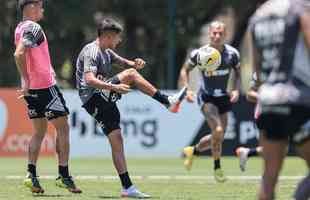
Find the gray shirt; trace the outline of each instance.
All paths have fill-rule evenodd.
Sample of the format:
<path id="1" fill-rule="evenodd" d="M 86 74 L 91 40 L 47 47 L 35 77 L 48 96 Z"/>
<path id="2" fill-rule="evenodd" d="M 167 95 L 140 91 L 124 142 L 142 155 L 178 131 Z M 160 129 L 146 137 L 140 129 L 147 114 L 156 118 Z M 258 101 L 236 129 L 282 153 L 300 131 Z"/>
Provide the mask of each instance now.
<path id="1" fill-rule="evenodd" d="M 270 104 L 281 104 L 285 103 L 292 104 L 310 105 L 310 52 L 306 45 L 300 30 L 300 16 L 305 12 L 309 12 L 310 8 L 310 1 L 300 0 L 271 0 L 260 7 L 250 21 L 250 29 L 252 33 L 254 45 L 258 53 L 258 64 L 261 68 L 262 81 L 266 80 L 266 84 L 261 88 L 260 97 L 263 103 Z"/>
<path id="2" fill-rule="evenodd" d="M 126 60 L 118 55 L 111 49 L 106 49 L 102 50 L 99 46 L 97 41 L 94 41 L 84 46 L 79 55 L 76 64 L 76 84 L 79 91 L 79 95 L 84 105 L 93 95 L 93 94 L 101 92 L 101 90 L 95 88 L 90 86 L 86 83 L 84 74 L 87 72 L 93 72 L 98 79 L 104 81 L 108 81 L 108 79 L 112 77 L 112 64 L 126 65 Z"/>

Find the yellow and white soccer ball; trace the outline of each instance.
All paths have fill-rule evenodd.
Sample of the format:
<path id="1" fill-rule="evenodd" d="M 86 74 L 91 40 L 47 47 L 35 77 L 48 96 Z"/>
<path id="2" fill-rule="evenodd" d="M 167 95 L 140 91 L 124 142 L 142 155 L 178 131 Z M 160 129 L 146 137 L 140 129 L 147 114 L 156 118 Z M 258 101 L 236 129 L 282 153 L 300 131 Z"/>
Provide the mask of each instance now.
<path id="1" fill-rule="evenodd" d="M 199 49 L 198 48 L 197 59 L 197 67 L 202 71 L 209 71 L 207 72 L 215 71 L 221 64 L 221 56 L 220 52 L 216 49 L 210 46 L 206 46 Z"/>

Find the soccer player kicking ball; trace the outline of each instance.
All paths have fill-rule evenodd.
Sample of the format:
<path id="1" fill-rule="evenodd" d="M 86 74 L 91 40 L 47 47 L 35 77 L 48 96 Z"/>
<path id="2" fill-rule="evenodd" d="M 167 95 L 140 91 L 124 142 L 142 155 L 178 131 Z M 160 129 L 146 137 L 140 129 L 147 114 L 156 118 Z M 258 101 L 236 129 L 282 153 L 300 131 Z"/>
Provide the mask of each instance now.
<path id="1" fill-rule="evenodd" d="M 211 148 L 212 154 L 214 161 L 214 176 L 216 181 L 221 182 L 225 182 L 226 178 L 222 169 L 220 161 L 225 130 L 227 125 L 228 113 L 232 108 L 232 103 L 238 102 L 240 83 L 240 63 L 239 52 L 234 48 L 228 44 L 224 44 L 225 36 L 225 24 L 221 22 L 215 21 L 209 25 L 208 35 L 211 43 L 205 46 L 210 46 L 218 50 L 221 55 L 221 62 L 217 69 L 210 71 L 201 71 L 202 83 L 198 93 L 198 102 L 208 124 L 211 129 L 211 134 L 205 136 L 194 146 L 185 147 L 183 151 L 186 157 L 184 164 L 187 170 L 191 169 L 194 156 L 200 152 Z M 194 50 L 191 54 L 189 59 L 185 63 L 181 69 L 179 82 L 181 86 L 187 86 L 189 81 L 189 72 L 198 65 L 198 50 Z M 234 88 L 230 93 L 226 91 L 229 76 L 232 71 L 235 72 Z M 188 91 L 186 98 L 189 102 L 193 102 L 194 96 L 192 91 Z"/>
<path id="2" fill-rule="evenodd" d="M 48 121 L 52 123 L 55 128 L 57 133 L 56 138 L 56 150 L 58 157 L 58 164 L 59 176 L 56 180 L 56 185 L 60 187 L 68 189 L 71 193 L 81 193 L 81 189 L 77 188 L 72 178 L 69 173 L 68 163 L 69 157 L 69 127 L 67 119 L 69 112 L 64 99 L 56 84 L 54 71 L 50 59 L 47 39 L 42 29 L 38 23 L 43 17 L 43 4 L 42 0 L 19 0 L 18 3 L 23 19 L 17 26 L 15 33 L 15 40 L 16 50 L 14 55 L 17 67 L 19 71 L 22 81 L 21 97 L 23 97 L 27 103 L 28 109 L 28 114 L 33 126 L 34 133 L 30 141 L 28 152 L 28 173 L 27 177 L 24 181 L 25 185 L 34 193 L 44 193 L 44 189 L 41 186 L 37 177 L 36 166 L 42 141 L 47 131 L 47 127 Z"/>
<path id="3" fill-rule="evenodd" d="M 137 71 L 145 66 L 145 61 L 139 58 L 132 61 L 121 57 L 113 51 L 121 41 L 121 34 L 124 28 L 117 21 L 112 18 L 105 18 L 98 26 L 97 30 L 98 36 L 96 40 L 84 46 L 78 57 L 76 64 L 76 69 L 77 85 L 83 106 L 90 115 L 94 117 L 105 133 L 111 145 L 113 162 L 121 181 L 122 186 L 121 197 L 144 198 L 149 198 L 150 195 L 140 192 L 133 184 L 128 173 L 125 158 L 123 140 L 121 133 L 120 122 L 120 113 L 115 102 L 120 99 L 121 95 L 130 92 L 132 86 L 136 87 L 140 91 L 156 100 L 167 108 L 172 112 L 178 112 L 182 100 L 186 94 L 186 86 L 178 93 L 172 96 L 167 96 L 163 94 L 140 75 Z M 114 65 L 128 68 L 123 71 L 113 76 L 111 70 Z"/>

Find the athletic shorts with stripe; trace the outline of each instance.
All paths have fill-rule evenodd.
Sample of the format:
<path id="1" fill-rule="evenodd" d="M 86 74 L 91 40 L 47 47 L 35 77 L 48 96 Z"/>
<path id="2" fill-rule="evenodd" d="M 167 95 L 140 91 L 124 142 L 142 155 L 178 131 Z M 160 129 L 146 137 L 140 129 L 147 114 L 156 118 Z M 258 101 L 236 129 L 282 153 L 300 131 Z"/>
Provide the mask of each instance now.
<path id="1" fill-rule="evenodd" d="M 59 117 L 68 115 L 69 114 L 69 110 L 66 106 L 66 104 L 62 94 L 59 89 L 55 84 L 54 86 L 44 89 L 34 89 L 29 90 L 29 96 L 25 96 L 24 98 L 27 104 L 28 110 L 28 115 L 30 119 L 39 118 L 46 118 L 49 120 L 55 119 Z"/>
<path id="2" fill-rule="evenodd" d="M 93 117 L 94 117 L 97 122 L 102 129 L 104 133 L 104 134 L 108 136 L 111 132 L 115 130 L 120 129 L 120 113 L 118 107 L 117 109 L 116 101 L 118 101 L 121 97 L 121 95 L 115 92 L 111 91 L 107 91 L 103 92 L 99 92 L 94 94 L 93 95 L 82 107 Z M 115 76 L 110 79 L 107 82 L 114 84 L 120 84 L 120 81 L 117 76 Z"/>

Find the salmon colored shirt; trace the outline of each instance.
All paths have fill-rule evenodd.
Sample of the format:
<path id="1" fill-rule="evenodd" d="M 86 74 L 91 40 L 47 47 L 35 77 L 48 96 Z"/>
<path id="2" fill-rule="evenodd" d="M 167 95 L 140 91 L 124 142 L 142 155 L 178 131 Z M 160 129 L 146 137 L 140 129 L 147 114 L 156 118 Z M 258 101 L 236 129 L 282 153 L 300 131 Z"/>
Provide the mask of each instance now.
<path id="1" fill-rule="evenodd" d="M 40 25 L 35 22 L 28 20 L 19 23 L 15 30 L 15 45 L 17 46 L 21 40 L 26 48 L 26 71 L 28 76 L 29 82 L 29 89 L 43 89 L 48 88 L 56 84 L 55 73 L 51 63 L 48 45 L 47 39 Z"/>

